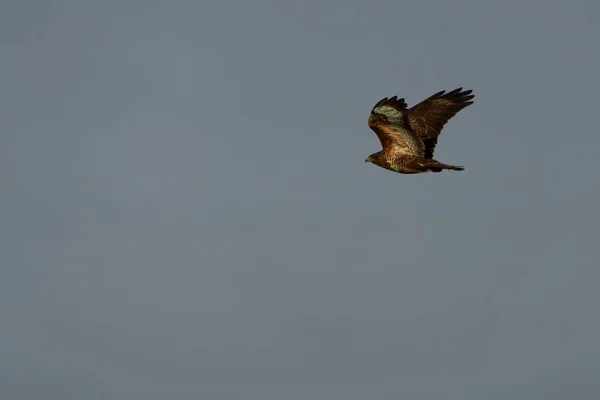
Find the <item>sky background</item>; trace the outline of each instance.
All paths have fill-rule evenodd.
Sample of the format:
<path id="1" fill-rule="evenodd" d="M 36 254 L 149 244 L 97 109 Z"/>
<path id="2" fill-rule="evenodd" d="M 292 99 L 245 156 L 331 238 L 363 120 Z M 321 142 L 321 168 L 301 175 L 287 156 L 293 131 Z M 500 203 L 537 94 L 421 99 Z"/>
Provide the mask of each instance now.
<path id="1" fill-rule="evenodd" d="M 470 0 L 405 2 L 386 0 L 231 1 L 193 0 L 10 1 L 0 5 L 0 192 L 0 396 L 3 400 L 138 399 L 276 400 L 333 399 L 555 400 L 600 398 L 600 306 L 598 133 L 600 5 L 593 1 Z M 466 171 L 406 176 L 363 163 L 381 145 L 366 123 L 372 106 L 383 97 L 405 97 L 410 107 L 439 90 L 474 89 L 476 102 L 447 123 L 436 149 L 436 160 L 466 166 Z"/>

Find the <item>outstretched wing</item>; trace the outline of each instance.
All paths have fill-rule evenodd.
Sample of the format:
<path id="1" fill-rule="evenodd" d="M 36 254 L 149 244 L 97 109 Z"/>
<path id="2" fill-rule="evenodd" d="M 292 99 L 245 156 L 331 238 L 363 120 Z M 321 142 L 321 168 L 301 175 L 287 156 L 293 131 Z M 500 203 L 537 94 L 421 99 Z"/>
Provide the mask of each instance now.
<path id="1" fill-rule="evenodd" d="M 368 122 L 369 126 L 375 133 L 381 142 L 384 152 L 389 154 L 392 153 L 418 156 L 422 157 L 425 151 L 425 147 L 422 139 L 411 130 L 407 120 L 407 106 L 403 98 L 399 99 L 395 96 L 391 98 L 385 98 L 378 102 L 373 108 Z"/>
<path id="2" fill-rule="evenodd" d="M 445 124 L 462 109 L 472 104 L 472 100 L 475 96 L 471 95 L 472 90 L 462 91 L 462 87 L 446 93 L 441 91 L 431 96 L 425 100 L 406 111 L 409 126 L 423 139 L 425 150 L 425 158 L 432 158 L 435 147 L 439 136 Z"/>

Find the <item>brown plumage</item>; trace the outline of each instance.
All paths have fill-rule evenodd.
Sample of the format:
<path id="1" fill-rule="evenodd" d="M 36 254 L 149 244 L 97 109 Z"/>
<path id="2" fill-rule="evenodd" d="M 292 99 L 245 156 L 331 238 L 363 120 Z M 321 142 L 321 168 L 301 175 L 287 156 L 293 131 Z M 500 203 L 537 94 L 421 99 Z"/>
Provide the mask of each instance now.
<path id="1" fill-rule="evenodd" d="M 440 172 L 444 169 L 462 171 L 464 167 L 444 164 L 433 159 L 433 154 L 440 134 L 445 124 L 462 109 L 472 104 L 474 96 L 471 90 L 462 91 L 462 87 L 446 93 L 441 91 L 431 96 L 408 110 L 404 98 L 399 99 L 395 96 L 389 99 L 385 98 L 378 102 L 373 108 L 369 118 L 368 125 L 375 133 L 381 142 L 382 150 L 369 156 L 365 160 L 386 169 L 400 173 L 407 174 L 430 172 Z"/>

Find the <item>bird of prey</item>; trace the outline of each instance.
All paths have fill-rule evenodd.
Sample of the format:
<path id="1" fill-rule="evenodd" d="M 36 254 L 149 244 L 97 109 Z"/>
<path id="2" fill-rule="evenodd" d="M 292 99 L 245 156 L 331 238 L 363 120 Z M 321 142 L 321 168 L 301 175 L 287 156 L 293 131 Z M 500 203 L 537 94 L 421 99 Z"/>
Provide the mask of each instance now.
<path id="1" fill-rule="evenodd" d="M 373 130 L 381 142 L 382 150 L 368 156 L 365 160 L 386 169 L 403 174 L 412 174 L 430 172 L 440 172 L 444 170 L 452 170 L 461 171 L 465 169 L 461 166 L 444 164 L 433 159 L 433 153 L 442 129 L 447 122 L 462 109 L 472 104 L 474 96 L 471 90 L 462 91 L 462 87 L 446 93 L 444 90 L 434 94 L 420 103 L 409 109 L 403 98 L 399 99 L 395 96 L 391 98 L 384 98 L 373 107 L 368 122 L 369 127 Z"/>

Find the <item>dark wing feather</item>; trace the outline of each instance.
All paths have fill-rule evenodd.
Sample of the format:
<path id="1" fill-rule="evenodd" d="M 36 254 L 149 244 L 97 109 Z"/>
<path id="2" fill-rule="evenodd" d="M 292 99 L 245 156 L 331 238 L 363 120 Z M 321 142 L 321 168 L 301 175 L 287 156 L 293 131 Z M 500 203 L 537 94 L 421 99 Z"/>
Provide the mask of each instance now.
<path id="1" fill-rule="evenodd" d="M 384 153 L 390 154 L 394 153 L 399 154 L 423 156 L 425 149 L 422 139 L 411 130 L 408 124 L 406 105 L 404 99 L 399 99 L 395 96 L 389 99 L 385 98 L 380 101 L 373 107 L 369 120 L 369 126 L 375 133 L 379 139 L 382 145 Z"/>
<path id="2" fill-rule="evenodd" d="M 472 90 L 462 91 L 462 87 L 446 93 L 441 91 L 431 96 L 407 111 L 409 125 L 423 140 L 425 148 L 425 158 L 432 158 L 435 147 L 439 136 L 445 124 L 457 113 L 464 108 L 472 104 L 472 100 L 475 96 L 471 94 Z"/>

